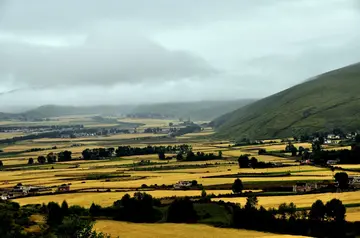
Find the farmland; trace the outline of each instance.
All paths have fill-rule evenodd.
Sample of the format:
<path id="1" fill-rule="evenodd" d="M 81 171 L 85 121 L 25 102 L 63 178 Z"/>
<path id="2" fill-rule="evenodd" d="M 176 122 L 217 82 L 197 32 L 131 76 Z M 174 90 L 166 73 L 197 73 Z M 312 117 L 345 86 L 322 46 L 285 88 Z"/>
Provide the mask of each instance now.
<path id="1" fill-rule="evenodd" d="M 268 233 L 251 231 L 245 230 L 240 230 L 220 228 L 214 228 L 209 226 L 203 225 L 172 224 L 136 224 L 121 222 L 114 221 L 100 220 L 95 225 L 95 229 L 99 231 L 108 233 L 115 237 L 119 234 L 123 234 L 122 237 L 127 238 L 134 238 L 141 237 L 148 238 L 152 237 L 165 238 L 170 236 L 176 238 L 198 237 L 202 238 L 213 237 L 225 238 L 246 237 L 268 238 L 273 237 L 285 238 L 289 237 L 296 238 L 296 236 L 281 235 Z"/>
<path id="2" fill-rule="evenodd" d="M 277 156 L 288 144 L 278 139 L 265 141 L 261 144 L 247 145 L 239 145 L 232 141 L 217 140 L 212 137 L 213 132 L 211 128 L 205 127 L 200 131 L 170 138 L 167 133 L 148 133 L 143 131 L 147 128 L 155 127 L 169 130 L 169 123 L 185 127 L 175 120 L 150 119 L 116 118 L 116 122 L 139 126 L 137 132 L 76 138 L 40 138 L 1 145 L 0 159 L 3 165 L 0 175 L 0 189 L 5 193 L 20 183 L 25 186 L 46 187 L 46 191 L 33 195 L 28 194 L 10 198 L 21 205 L 59 203 L 66 201 L 71 206 L 77 205 L 89 209 L 93 203 L 108 208 L 127 194 L 132 195 L 137 192 L 144 192 L 168 204 L 176 198 L 191 197 L 196 200 L 202 196 L 203 191 L 210 196 L 212 202 L 222 201 L 245 205 L 248 196 L 258 195 L 258 205 L 267 209 L 276 208 L 283 203 L 293 202 L 298 209 L 309 209 L 316 199 L 326 202 L 334 198 L 340 199 L 345 205 L 350 206 L 347 221 L 357 221 L 360 214 L 357 204 L 360 198 L 360 191 L 332 192 L 301 194 L 293 192 L 293 186 L 300 182 L 307 183 L 334 183 L 334 171 L 325 167 L 309 165 L 302 165 L 289 153 Z M 149 233 L 149 237 L 166 237 L 178 229 L 178 237 L 184 237 L 188 234 L 194 234 L 198 237 L 212 236 L 221 237 L 249 236 L 254 237 L 273 237 L 273 234 L 244 230 L 221 229 L 202 225 L 146 224 L 136 224 L 107 220 L 99 220 L 95 225 L 95 229 L 115 235 L 121 234 L 121 237 L 136 237 L 141 233 Z M 176 159 L 178 153 L 170 150 L 164 153 L 165 159 L 160 161 L 158 154 L 131 154 L 118 157 L 115 152 L 119 146 L 127 146 L 131 148 L 146 148 L 150 146 L 162 148 L 181 146 L 190 145 L 195 156 L 212 155 L 211 159 L 189 161 Z M 115 126 L 111 124 L 96 123 L 87 117 L 74 117 L 53 118 L 54 122 L 61 124 L 83 122 L 86 127 L 99 128 Z M 83 153 L 86 149 L 92 150 L 114 147 L 114 153 L 108 157 L 84 160 Z M 68 161 L 58 161 L 51 163 L 39 163 L 38 158 L 52 153 L 56 155 L 65 151 L 72 151 L 72 159 Z M 238 157 L 245 154 L 250 157 L 255 157 L 258 162 L 272 166 L 262 168 L 239 168 Z M 244 187 L 244 195 L 233 196 L 232 185 L 236 178 L 240 178 Z M 174 185 L 180 181 L 196 181 L 195 185 L 187 189 L 174 189 Z M 342 169 L 355 169 L 348 172 L 349 176 L 357 176 L 359 165 L 337 165 Z M 0 133 L 0 139 L 23 135 L 20 133 Z M 311 143 L 297 143 L 293 145 L 297 147 L 311 148 Z M 337 145 L 326 145 L 326 150 L 338 150 L 342 148 Z M 69 186 L 68 192 L 58 192 L 60 185 Z M 259 155 L 259 150 L 264 150 L 268 153 Z M 28 164 L 31 157 L 35 162 Z M 12 123 L 19 126 L 20 121 Z M 154 231 L 154 227 L 162 227 Z"/>

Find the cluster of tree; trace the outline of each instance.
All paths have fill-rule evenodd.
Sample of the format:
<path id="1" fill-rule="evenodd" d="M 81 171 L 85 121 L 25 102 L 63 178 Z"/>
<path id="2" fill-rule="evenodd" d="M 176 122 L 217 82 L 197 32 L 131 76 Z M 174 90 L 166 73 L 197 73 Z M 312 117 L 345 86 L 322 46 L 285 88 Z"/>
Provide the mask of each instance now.
<path id="1" fill-rule="evenodd" d="M 184 152 L 191 151 L 192 149 L 191 145 L 189 145 L 183 144 L 185 145 L 165 146 L 152 146 L 142 147 L 144 148 L 139 147 L 121 146 L 116 149 L 116 155 L 120 157 L 121 156 L 145 155 L 152 154 L 158 154 L 161 152 L 167 153 L 171 153 Z"/>
<path id="2" fill-rule="evenodd" d="M 0 237 L 5 238 L 10 238 L 14 237 L 19 238 L 31 238 L 35 237 L 46 238 L 50 237 L 55 238 L 59 237 L 64 238 L 84 237 L 95 238 L 110 238 L 107 235 L 93 231 L 93 222 L 88 219 L 82 218 L 75 213 L 77 212 L 87 210 L 79 207 L 71 207 L 69 208 L 67 203 L 63 202 L 61 206 L 59 204 L 51 202 L 47 205 L 37 205 L 24 207 L 20 207 L 19 204 L 11 202 L 0 202 Z M 30 219 L 29 217 L 34 214 L 40 214 L 46 218 L 46 225 L 40 225 Z M 24 229 L 34 225 L 38 225 L 38 229 Z"/>
<path id="3" fill-rule="evenodd" d="M 313 151 L 310 155 L 310 153 L 304 153 L 303 155 L 303 159 L 309 159 L 313 160 L 315 164 L 326 165 L 327 161 L 332 160 L 339 160 L 339 163 L 344 164 L 359 164 L 360 162 L 360 146 L 358 145 L 353 145 L 351 149 L 351 150 L 346 149 L 344 150 L 322 150 L 321 145 L 318 144 L 320 143 L 314 143 L 313 147 Z"/>
<path id="4" fill-rule="evenodd" d="M 82 158 L 85 160 L 94 160 L 103 159 L 107 158 L 112 157 L 115 155 L 115 148 L 95 148 L 93 149 L 85 149 L 82 153 Z"/>
<path id="5" fill-rule="evenodd" d="M 238 163 L 240 168 L 254 168 L 252 169 L 261 168 L 270 168 L 275 167 L 277 166 L 273 163 L 269 162 L 265 162 L 259 161 L 254 157 L 253 157 L 250 159 L 248 155 L 241 155 L 238 159 Z"/>
<path id="6" fill-rule="evenodd" d="M 162 213 L 160 209 L 161 204 L 160 200 L 154 198 L 149 194 L 137 192 L 132 197 L 127 194 L 122 197 L 122 199 L 115 202 L 112 207 L 103 208 L 93 203 L 89 211 L 92 217 L 97 217 L 102 216 L 111 217 L 116 220 L 135 222 L 156 222 L 163 220 L 173 223 L 195 223 L 197 220 L 197 214 L 194 208 L 193 203 L 189 198 L 176 198 L 168 207 L 166 212 Z"/>
<path id="7" fill-rule="evenodd" d="M 267 210 L 263 207 L 257 208 L 258 201 L 256 197 L 248 197 L 245 207 L 233 206 L 233 225 L 238 228 L 245 229 L 252 229 L 270 232 L 283 233 L 316 237 L 344 237 L 345 233 L 345 226 L 353 231 L 359 231 L 355 224 L 350 224 L 345 222 L 345 217 L 346 209 L 340 200 L 334 199 L 328 202 L 324 205 L 322 201 L 318 200 L 312 206 L 310 212 L 297 209 L 294 203 L 286 204 L 282 204 L 276 209 L 271 209 Z"/>
<path id="8" fill-rule="evenodd" d="M 222 159 L 222 151 L 219 151 L 217 155 L 216 155 L 213 153 L 208 153 L 200 152 L 194 153 L 193 151 L 189 151 L 185 153 L 183 152 L 179 152 L 176 157 L 177 160 L 180 161 L 204 161 L 211 160 Z"/>
<path id="9" fill-rule="evenodd" d="M 58 154 L 51 152 L 45 156 L 38 156 L 37 161 L 39 164 L 43 164 L 47 163 L 50 164 L 58 162 L 72 161 L 72 152 L 70 151 L 64 150 L 66 151 L 59 152 Z M 34 159 L 29 157 L 28 164 L 34 164 Z"/>
<path id="10" fill-rule="evenodd" d="M 192 133 L 200 132 L 202 129 L 199 125 L 193 124 L 189 125 L 188 125 L 185 127 L 177 129 L 175 132 L 171 132 L 171 136 L 174 137 L 181 136 L 185 134 Z"/>
<path id="11" fill-rule="evenodd" d="M 163 132 L 162 131 L 162 129 L 158 127 L 154 128 L 146 128 L 144 131 L 144 133 L 154 133 L 155 134 Z"/>

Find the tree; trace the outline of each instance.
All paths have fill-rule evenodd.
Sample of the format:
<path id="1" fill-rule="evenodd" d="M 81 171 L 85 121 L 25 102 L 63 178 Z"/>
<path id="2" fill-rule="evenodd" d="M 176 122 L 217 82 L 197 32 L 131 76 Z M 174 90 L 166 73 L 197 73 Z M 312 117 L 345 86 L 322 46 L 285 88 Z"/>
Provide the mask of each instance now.
<path id="1" fill-rule="evenodd" d="M 174 125 L 171 121 L 169 124 L 169 127 L 172 127 Z"/>
<path id="2" fill-rule="evenodd" d="M 52 152 L 50 153 L 46 156 L 47 163 L 52 164 L 50 163 L 55 163 L 56 161 L 56 155 Z"/>
<path id="3" fill-rule="evenodd" d="M 194 187 L 198 185 L 198 184 L 197 180 L 192 180 L 192 186 Z"/>
<path id="4" fill-rule="evenodd" d="M 258 160 L 254 157 L 253 156 L 250 160 L 250 165 L 253 169 L 257 168 L 258 162 Z"/>
<path id="5" fill-rule="evenodd" d="M 235 193 L 242 193 L 243 187 L 244 189 L 242 181 L 238 178 L 234 181 L 234 182 L 232 186 L 232 191 Z"/>
<path id="6" fill-rule="evenodd" d="M 331 201 L 327 202 L 326 207 L 326 215 L 328 219 L 331 219 L 338 222 L 346 220 L 345 219 L 346 209 L 345 207 L 340 200 L 336 199 L 332 199 Z"/>
<path id="7" fill-rule="evenodd" d="M 195 223 L 197 220 L 197 215 L 193 205 L 193 202 L 187 197 L 183 198 L 178 198 L 173 201 L 169 207 L 167 213 L 167 221 L 173 223 Z"/>
<path id="8" fill-rule="evenodd" d="M 242 168 L 249 168 L 249 159 L 247 155 L 241 155 L 238 159 L 239 167 Z"/>
<path id="9" fill-rule="evenodd" d="M 223 153 L 221 152 L 223 151 L 218 151 L 218 157 L 221 158 L 222 158 Z"/>
<path id="10" fill-rule="evenodd" d="M 313 142 L 312 145 L 312 151 L 316 153 L 316 152 L 320 152 L 322 149 L 321 145 L 322 145 L 320 141 L 318 140 L 317 140 Z"/>
<path id="11" fill-rule="evenodd" d="M 280 204 L 278 209 L 278 213 L 280 214 L 282 219 L 286 219 L 288 215 L 290 218 L 294 218 L 296 213 L 296 206 L 295 204 L 291 202 L 289 205 L 285 203 Z"/>
<path id="12" fill-rule="evenodd" d="M 291 152 L 293 157 L 297 155 L 298 149 L 294 146 L 291 147 Z"/>
<path id="13" fill-rule="evenodd" d="M 28 163 L 30 165 L 32 165 L 34 163 L 34 159 L 33 158 L 29 158 Z"/>
<path id="14" fill-rule="evenodd" d="M 159 160 L 165 160 L 166 158 L 165 153 L 162 151 L 161 150 L 158 154 Z"/>
<path id="15" fill-rule="evenodd" d="M 63 217 L 63 214 L 62 210 L 59 205 L 60 204 L 53 202 L 49 202 L 47 206 L 48 211 L 47 222 L 50 225 L 58 225 L 62 223 L 64 215 Z"/>
<path id="16" fill-rule="evenodd" d="M 99 216 L 101 212 L 101 206 L 94 203 L 93 202 L 89 210 L 91 216 L 96 217 L 94 216 Z"/>
<path id="17" fill-rule="evenodd" d="M 0 159 L 0 167 L 3 167 L 3 163 Z"/>
<path id="18" fill-rule="evenodd" d="M 67 200 L 64 200 L 61 205 L 61 209 L 63 214 L 66 215 L 68 214 L 69 207 L 67 202 L 65 201 Z"/>
<path id="19" fill-rule="evenodd" d="M 335 177 L 336 182 L 337 182 L 340 189 L 347 189 L 348 187 L 349 178 L 347 173 L 343 172 L 338 172 L 340 173 L 336 173 L 334 177 Z"/>
<path id="20" fill-rule="evenodd" d="M 102 233 L 98 233 L 94 231 L 93 230 L 93 222 L 89 220 L 85 219 L 83 219 L 75 215 L 71 215 L 73 216 L 67 217 L 64 219 L 62 224 L 58 227 L 57 232 L 57 237 L 67 237 L 88 238 L 109 238 L 111 237 L 107 235 Z"/>
<path id="21" fill-rule="evenodd" d="M 59 153 L 58 156 L 58 161 L 62 162 L 65 161 L 71 161 L 72 159 L 72 152 L 70 151 L 65 150 L 65 151 Z"/>
<path id="22" fill-rule="evenodd" d="M 262 149 L 264 148 L 258 150 L 258 155 L 262 155 L 267 153 L 266 149 Z"/>
<path id="23" fill-rule="evenodd" d="M 246 210 L 252 210 L 256 209 L 256 208 L 258 204 L 258 200 L 256 196 L 250 196 L 252 197 L 248 197 L 247 200 L 245 207 Z"/>
<path id="24" fill-rule="evenodd" d="M 203 189 L 201 193 L 201 197 L 204 198 L 206 198 L 207 194 L 205 189 Z"/>
<path id="25" fill-rule="evenodd" d="M 311 208 L 310 213 L 309 215 L 310 219 L 314 220 L 323 221 L 325 219 L 326 209 L 325 205 L 324 204 L 321 200 L 317 200 L 317 201 L 313 203 Z"/>
<path id="26" fill-rule="evenodd" d="M 39 156 L 37 159 L 38 163 L 43 164 L 46 162 L 46 158 L 43 156 Z"/>
<path id="27" fill-rule="evenodd" d="M 357 134 L 355 137 L 355 141 L 356 143 L 360 143 L 360 134 Z"/>
<path id="28" fill-rule="evenodd" d="M 176 157 L 177 161 L 182 161 L 183 160 L 183 156 L 182 152 L 179 152 Z"/>
<path id="29" fill-rule="evenodd" d="M 301 156 L 302 156 L 305 150 L 304 147 L 300 146 L 298 150 L 298 155 Z"/>

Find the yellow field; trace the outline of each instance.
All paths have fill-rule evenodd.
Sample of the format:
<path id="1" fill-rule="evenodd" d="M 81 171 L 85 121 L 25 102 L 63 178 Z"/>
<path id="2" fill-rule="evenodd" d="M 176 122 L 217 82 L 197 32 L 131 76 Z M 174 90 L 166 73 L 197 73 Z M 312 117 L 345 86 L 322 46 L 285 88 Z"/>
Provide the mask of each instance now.
<path id="1" fill-rule="evenodd" d="M 50 195 L 44 196 L 30 197 L 17 199 L 13 200 L 21 205 L 34 204 L 40 204 L 44 203 L 46 204 L 51 201 L 60 203 L 65 200 L 71 205 L 80 205 L 86 207 L 90 207 L 93 202 L 102 206 L 108 206 L 112 205 L 115 201 L 120 200 L 126 193 L 133 195 L 135 191 L 131 192 L 101 192 L 97 193 L 93 192 L 79 193 L 66 194 Z M 150 194 L 154 197 L 158 198 L 176 196 L 197 196 L 201 195 L 201 191 L 197 190 L 182 191 L 166 190 L 158 190 L 156 191 L 146 191 L 146 193 Z M 207 193 L 210 194 L 214 193 L 215 195 L 222 194 L 231 193 L 231 190 L 208 190 Z"/>
<path id="2" fill-rule="evenodd" d="M 359 203 L 360 191 L 354 192 L 334 193 L 312 194 L 303 195 L 285 196 L 276 196 L 262 197 L 258 197 L 259 202 L 259 206 L 263 206 L 266 208 L 276 208 L 282 203 L 288 203 L 292 202 L 298 207 L 310 207 L 316 200 L 320 199 L 325 203 L 330 200 L 334 198 L 340 199 L 344 204 Z M 246 198 L 218 198 L 211 200 L 217 201 L 222 200 L 226 202 L 230 202 L 239 203 L 245 206 Z"/>
<path id="3" fill-rule="evenodd" d="M 0 139 L 6 139 L 16 137 L 25 135 L 22 133 L 0 133 Z"/>
<path id="4" fill-rule="evenodd" d="M 175 238 L 187 238 L 191 237 L 204 238 L 225 238 L 252 237 L 265 238 L 269 237 L 294 238 L 298 236 L 282 235 L 246 230 L 219 228 L 211 227 L 206 225 L 176 224 L 139 224 L 122 222 L 107 220 L 98 220 L 94 226 L 95 230 L 109 234 L 113 237 L 130 238 L 136 238 L 140 237 L 145 238 L 166 238 L 170 237 Z"/>
<path id="5" fill-rule="evenodd" d="M 138 138 L 164 136 L 164 134 L 143 133 L 71 139 L 42 139 L 25 141 L 1 147 L 6 152 L 20 152 L 34 148 L 50 148 L 57 145 L 57 149 L 15 154 L 10 157 L 3 156 L 1 160 L 5 166 L 20 167 L 25 170 L 11 171 L 0 171 L 0 188 L 10 188 L 19 183 L 26 185 L 38 185 L 51 186 L 54 191 L 58 185 L 71 182 L 70 190 L 74 191 L 86 189 L 88 191 L 22 198 L 14 200 L 22 205 L 47 203 L 53 201 L 61 203 L 64 199 L 71 205 L 79 205 L 88 207 L 94 202 L 103 206 L 112 205 L 114 201 L 121 199 L 123 195 L 127 193 L 132 194 L 144 184 L 148 185 L 171 185 L 183 180 L 195 180 L 204 186 L 230 184 L 234 182 L 235 178 L 208 178 L 212 176 L 232 175 L 239 173 L 256 173 L 289 172 L 292 176 L 282 177 L 252 177 L 240 178 L 244 183 L 251 182 L 291 181 L 294 183 L 306 180 L 334 180 L 334 171 L 312 166 L 300 166 L 295 160 L 265 155 L 258 155 L 258 148 L 264 148 L 269 151 L 285 150 L 286 143 L 253 145 L 232 147 L 233 143 L 226 141 L 212 141 L 210 137 L 204 138 L 214 132 L 210 128 L 198 133 L 191 133 L 175 139 L 161 139 L 159 143 L 155 140 L 142 140 Z M 167 161 L 160 161 L 157 154 L 151 155 L 129 156 L 113 159 L 93 161 L 77 160 L 52 164 L 27 166 L 29 156 L 35 159 L 40 155 L 46 155 L 51 152 L 57 153 L 66 150 L 72 151 L 74 158 L 80 158 L 82 150 L 103 147 L 117 147 L 121 145 L 127 145 L 121 141 L 129 139 L 127 143 L 133 147 L 144 147 L 149 144 L 159 146 L 186 144 L 191 144 L 194 152 L 215 153 L 222 151 L 223 159 L 207 161 L 187 162 L 179 162 L 174 159 Z M 334 193 L 288 196 L 259 197 L 259 204 L 267 207 L 277 207 L 282 203 L 294 202 L 298 207 L 308 207 L 319 198 L 325 202 L 334 198 L 339 198 L 346 204 L 359 202 L 360 192 Z M 221 229 L 219 233 L 216 228 L 204 226 L 194 226 L 182 225 L 186 232 L 176 232 L 175 237 L 190 237 L 194 235 L 198 237 L 217 237 L 228 236 L 260 237 L 275 236 L 270 234 L 247 231 Z M 297 166 L 263 169 L 239 168 L 237 158 L 242 154 L 249 154 L 264 162 L 274 162 Z M 121 233 L 121 237 L 136 237 L 146 235 L 148 230 L 153 230 L 154 225 L 115 223 L 110 223 L 108 231 L 129 230 L 125 235 Z M 112 125 L 96 123 L 90 116 L 75 116 L 58 118 L 45 123 L 54 124 L 79 123 L 89 127 L 102 127 Z M 117 121 L 145 124 L 139 130 L 150 127 L 169 128 L 169 122 L 180 123 L 174 120 L 121 118 Z M 202 194 L 200 190 L 156 190 L 146 192 L 157 198 L 175 196 L 194 196 Z M 173 233 L 172 224 L 167 224 L 157 233 L 150 233 L 149 237 L 167 237 Z M 348 209 L 348 220 L 360 220 L 360 209 Z M 221 200 L 245 204 L 246 198 L 222 198 L 217 200 Z M 207 194 L 228 194 L 231 190 L 207 190 Z M 113 175 L 106 179 L 92 180 L 89 175 Z M 149 160 L 153 163 L 162 163 L 143 166 L 136 165 L 140 160 Z M 295 143 L 296 147 L 302 146 L 306 148 L 311 148 L 311 143 Z M 336 165 L 345 168 L 360 168 L 360 165 Z M 105 227 L 110 221 L 99 221 L 97 227 Z M 346 149 L 346 147 L 326 146 L 325 149 Z M 96 192 L 97 188 L 101 190 L 111 189 L 111 192 Z M 134 171 L 134 168 L 143 169 L 148 169 L 153 171 Z M 350 175 L 360 175 L 356 172 L 346 172 Z M 0 139 L 11 135 L 0 134 Z M 76 148 L 71 146 L 75 144 L 82 144 Z M 123 178 L 119 175 L 131 175 Z M 173 156 L 176 154 L 166 154 L 166 156 Z M 78 163 L 80 168 L 74 168 Z"/>
<path id="6" fill-rule="evenodd" d="M 268 151 L 273 151 L 284 150 L 286 146 L 286 143 L 279 145 L 268 145 L 262 146 L 264 145 L 253 146 L 251 147 L 263 148 L 267 150 Z M 294 143 L 294 144 L 298 149 L 301 146 L 305 148 L 311 148 L 312 145 L 309 143 Z"/>

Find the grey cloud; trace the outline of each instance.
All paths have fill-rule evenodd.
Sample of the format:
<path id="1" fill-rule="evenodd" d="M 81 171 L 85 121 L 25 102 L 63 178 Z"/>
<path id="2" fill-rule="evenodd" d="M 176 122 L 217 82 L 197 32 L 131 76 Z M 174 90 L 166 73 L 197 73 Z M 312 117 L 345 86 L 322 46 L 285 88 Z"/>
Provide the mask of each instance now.
<path id="1" fill-rule="evenodd" d="M 225 1 L 211 0 L 152 0 L 134 0 L 130 1 L 114 0 L 61 0 L 7 0 L 0 11 L 0 92 L 25 87 L 26 83 L 34 86 L 47 85 L 49 87 L 24 90 L 0 96 L 0 104 L 19 104 L 30 102 L 35 105 L 53 103 L 70 104 L 121 103 L 134 102 L 194 100 L 219 98 L 260 97 L 271 94 L 325 71 L 360 61 L 360 9 L 358 0 L 229 0 Z M 58 84 L 72 86 L 62 87 Z"/>
<path id="2" fill-rule="evenodd" d="M 128 21 L 145 21 L 147 25 L 155 24 L 159 26 L 164 25 L 170 26 L 186 24 L 192 25 L 206 23 L 210 21 L 217 21 L 226 19 L 230 16 L 245 15 L 252 14 L 256 9 L 265 7 L 269 5 L 273 5 L 284 0 L 259 0 L 255 2 L 244 0 L 227 0 L 226 2 L 214 0 L 185 0 L 181 1 L 171 0 L 156 0 L 152 1 L 144 0 L 134 0 L 130 1 L 116 0 L 79 0 L 75 1 L 71 0 L 64 0 L 60 1 L 52 0 L 37 0 L 36 2 L 25 0 L 5 0 L 5 17 L 0 24 L 1 28 L 15 31 L 20 30 L 43 30 L 51 32 L 73 30 L 91 25 L 100 19 Z"/>
<path id="3" fill-rule="evenodd" d="M 191 53 L 182 51 L 171 51 L 144 38 L 124 36 L 109 40 L 104 36 L 98 37 L 90 37 L 86 43 L 80 46 L 60 47 L 48 47 L 24 44 L 0 44 L 0 72 L 6 75 L 11 75 L 14 81 L 34 86 L 39 85 L 68 85 L 81 84 L 85 86 L 88 84 L 113 84 L 125 82 L 137 83 L 152 80 L 158 81 L 169 80 L 177 80 L 182 78 L 203 77 L 213 74 L 215 70 L 202 59 L 194 56 Z M 112 34 L 106 37 L 114 37 Z"/>

